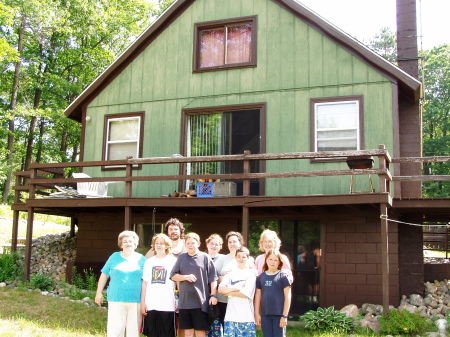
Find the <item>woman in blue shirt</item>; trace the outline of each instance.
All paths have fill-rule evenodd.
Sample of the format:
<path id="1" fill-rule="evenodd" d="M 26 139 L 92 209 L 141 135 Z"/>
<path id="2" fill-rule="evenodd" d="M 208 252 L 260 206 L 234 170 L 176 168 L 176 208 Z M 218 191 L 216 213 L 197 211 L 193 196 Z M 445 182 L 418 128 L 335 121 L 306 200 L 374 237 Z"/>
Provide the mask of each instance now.
<path id="1" fill-rule="evenodd" d="M 109 258 L 101 271 L 96 294 L 95 301 L 98 305 L 102 305 L 103 299 L 102 292 L 109 278 L 111 279 L 107 289 L 108 309 L 107 337 L 123 336 L 126 330 L 126 337 L 139 337 L 139 331 L 141 318 L 140 309 L 140 300 L 143 269 L 145 261 L 145 256 L 134 251 L 138 245 L 139 239 L 136 233 L 132 231 L 125 231 L 119 234 L 118 244 L 122 251 L 113 253 Z"/>

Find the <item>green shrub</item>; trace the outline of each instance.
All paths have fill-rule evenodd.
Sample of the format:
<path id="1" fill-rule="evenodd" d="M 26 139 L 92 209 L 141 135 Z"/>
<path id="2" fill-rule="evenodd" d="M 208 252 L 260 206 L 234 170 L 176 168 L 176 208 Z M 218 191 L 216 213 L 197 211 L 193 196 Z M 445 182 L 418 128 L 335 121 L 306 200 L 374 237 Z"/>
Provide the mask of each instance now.
<path id="1" fill-rule="evenodd" d="M 42 291 L 49 291 L 53 289 L 53 281 L 50 275 L 42 274 L 35 274 L 31 276 L 30 283 L 35 289 L 39 289 Z"/>
<path id="2" fill-rule="evenodd" d="M 301 317 L 301 321 L 305 323 L 306 328 L 315 331 L 325 332 L 340 333 L 348 333 L 354 329 L 353 319 L 348 317 L 343 313 L 337 310 L 334 310 L 334 306 L 327 308 L 318 308 L 317 311 L 309 311 Z"/>
<path id="3" fill-rule="evenodd" d="M 88 271 L 84 270 L 85 273 L 86 289 L 87 290 L 95 292 L 97 288 L 97 278 L 95 274 L 94 273 L 92 268 L 91 267 Z"/>
<path id="4" fill-rule="evenodd" d="M 384 334 L 397 335 L 421 335 L 426 332 L 433 328 L 433 324 L 430 320 L 420 316 L 418 313 L 411 313 L 406 310 L 389 310 L 386 315 L 382 315 L 379 320 L 380 324 L 380 332 Z"/>
<path id="5" fill-rule="evenodd" d="M 17 264 L 18 258 L 18 256 L 16 252 L 11 252 L 13 253 L 2 253 L 0 256 L 0 282 L 11 281 L 15 280 L 18 275 L 20 271 L 19 265 Z"/>
<path id="6" fill-rule="evenodd" d="M 95 292 L 97 288 L 97 278 L 95 274 L 94 273 L 92 268 L 86 269 L 83 270 L 83 274 L 82 274 L 78 272 L 76 267 L 74 265 L 73 269 L 72 284 L 77 287 L 77 288 Z"/>
<path id="7" fill-rule="evenodd" d="M 73 285 L 78 288 L 81 289 L 84 287 L 84 281 L 82 276 L 78 271 L 76 266 L 74 266 L 72 270 L 72 285 Z"/>
<path id="8" fill-rule="evenodd" d="M 67 287 L 64 292 L 65 296 L 69 297 L 72 299 L 76 300 L 80 300 L 86 297 L 90 297 L 89 295 L 84 292 L 80 289 L 79 289 L 75 286 L 69 286 L 71 287 Z"/>

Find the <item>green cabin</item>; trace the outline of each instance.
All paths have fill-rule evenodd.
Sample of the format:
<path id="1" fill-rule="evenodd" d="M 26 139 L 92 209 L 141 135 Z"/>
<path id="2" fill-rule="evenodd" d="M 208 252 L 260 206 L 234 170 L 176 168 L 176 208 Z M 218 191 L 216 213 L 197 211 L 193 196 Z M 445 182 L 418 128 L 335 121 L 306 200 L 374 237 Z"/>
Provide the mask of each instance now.
<path id="1" fill-rule="evenodd" d="M 420 223 L 423 213 L 414 212 L 421 201 L 420 182 L 394 181 L 385 177 L 420 174 L 420 164 L 394 163 L 389 166 L 387 152 L 394 157 L 421 156 L 421 142 L 419 105 L 421 85 L 414 77 L 381 57 L 295 0 L 177 0 L 65 110 L 66 116 L 82 124 L 82 171 L 94 179 L 110 180 L 106 198 L 54 200 L 29 198 L 26 210 L 70 215 L 78 229 L 77 266 L 101 265 L 116 248 L 116 236 L 124 229 L 136 229 L 141 239 L 141 249 L 146 252 L 153 234 L 160 231 L 167 218 L 176 217 L 204 240 L 212 233 L 224 235 L 231 230 L 242 232 L 250 248 L 255 250 L 263 227 L 277 230 L 282 241 L 282 251 L 289 256 L 294 275 L 292 314 L 300 314 L 311 308 L 369 303 L 398 305 L 401 295 L 410 293 L 423 283 L 422 231 L 391 222 L 388 227 L 386 217 Z M 319 290 L 314 300 L 304 273 L 298 266 L 298 255 L 310 242 L 317 242 L 320 250 L 320 275 L 315 275 Z M 347 161 L 349 153 L 359 153 L 374 160 L 374 170 L 352 175 L 340 175 L 337 171 L 350 169 Z M 219 177 L 223 195 L 201 198 L 198 187 L 201 175 Z M 188 193 L 197 191 L 197 197 L 173 198 L 172 193 Z M 194 157 L 212 157 L 219 160 L 195 161 Z M 418 203 L 403 204 L 405 197 Z M 258 160 L 245 161 L 254 154 Z M 230 156 L 241 160 L 224 160 Z"/>

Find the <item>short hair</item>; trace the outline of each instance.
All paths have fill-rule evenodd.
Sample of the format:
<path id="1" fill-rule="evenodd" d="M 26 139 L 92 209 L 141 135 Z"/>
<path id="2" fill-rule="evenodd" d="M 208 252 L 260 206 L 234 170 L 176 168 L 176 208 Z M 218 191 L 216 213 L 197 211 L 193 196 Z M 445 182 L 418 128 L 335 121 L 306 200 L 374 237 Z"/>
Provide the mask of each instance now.
<path id="1" fill-rule="evenodd" d="M 185 243 L 188 239 L 192 239 L 197 241 L 200 246 L 201 243 L 200 238 L 198 234 L 193 232 L 188 233 L 185 237 Z"/>
<path id="2" fill-rule="evenodd" d="M 155 245 L 156 240 L 160 238 L 164 240 L 165 247 L 165 251 L 166 255 L 170 255 L 171 254 L 172 246 L 172 242 L 169 237 L 165 234 L 164 233 L 160 233 L 153 236 L 151 246 L 151 248 L 156 254 Z"/>
<path id="3" fill-rule="evenodd" d="M 229 238 L 233 236 L 235 236 L 237 237 L 239 242 L 241 246 L 244 244 L 244 240 L 242 234 L 238 232 L 232 231 L 231 231 L 227 233 L 226 238 L 226 243 L 228 243 Z"/>
<path id="4" fill-rule="evenodd" d="M 269 249 L 267 253 L 265 254 L 264 259 L 264 264 L 262 270 L 263 272 L 267 270 L 268 270 L 267 259 L 270 255 L 275 255 L 278 259 L 279 261 L 278 270 L 281 270 L 283 267 L 283 263 L 282 254 L 278 251 L 280 250 L 273 249 Z"/>
<path id="5" fill-rule="evenodd" d="M 273 249 L 278 250 L 280 249 L 281 245 L 281 241 L 278 237 L 277 233 L 274 231 L 269 229 L 265 229 L 261 234 L 259 243 L 259 247 L 262 252 L 265 252 L 263 247 L 263 243 L 265 239 L 267 239 L 273 242 Z"/>
<path id="6" fill-rule="evenodd" d="M 118 244 L 119 248 L 122 248 L 122 242 L 124 237 L 131 237 L 134 239 L 135 243 L 135 247 L 136 249 L 139 243 L 139 238 L 137 234 L 133 231 L 124 231 L 120 233 L 118 237 Z"/>
<path id="7" fill-rule="evenodd" d="M 248 256 L 246 257 L 250 257 L 250 254 L 249 249 L 243 246 L 241 246 L 236 250 L 235 254 L 236 252 L 236 257 L 238 253 L 244 253 Z"/>
<path id="8" fill-rule="evenodd" d="M 212 234 L 205 240 L 206 244 L 209 244 L 210 241 L 215 240 L 219 241 L 219 242 L 221 246 L 223 245 L 223 241 L 222 237 L 218 234 L 214 233 L 215 234 Z"/>
<path id="9" fill-rule="evenodd" d="M 184 239 L 184 235 L 185 229 L 183 223 L 176 218 L 170 218 L 165 224 L 164 230 L 164 234 L 168 235 L 168 230 L 169 226 L 178 226 L 180 230 L 180 238 L 183 239 Z"/>

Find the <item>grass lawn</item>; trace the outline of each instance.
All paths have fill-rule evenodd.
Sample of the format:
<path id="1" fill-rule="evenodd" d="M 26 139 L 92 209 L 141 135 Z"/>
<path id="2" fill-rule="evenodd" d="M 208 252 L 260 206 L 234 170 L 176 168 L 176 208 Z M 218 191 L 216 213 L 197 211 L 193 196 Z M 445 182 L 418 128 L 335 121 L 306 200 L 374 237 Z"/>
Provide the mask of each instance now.
<path id="1" fill-rule="evenodd" d="M 0 337 L 9 336 L 13 337 L 22 336 L 69 337 L 106 336 L 106 320 L 107 314 L 106 310 L 99 309 L 85 306 L 82 304 L 61 299 L 42 295 L 38 292 L 25 290 L 1 288 L 0 293 L 0 331 Z"/>
<path id="2" fill-rule="evenodd" d="M 0 337 L 76 337 L 106 336 L 106 331 L 107 311 L 58 298 L 42 295 L 38 292 L 19 289 L 0 288 Z M 339 334 L 314 334 L 299 327 L 288 327 L 287 333 L 287 337 L 335 337 Z M 352 334 L 355 337 L 365 337 L 369 335 Z M 261 331 L 257 331 L 257 337 L 262 337 Z"/>

